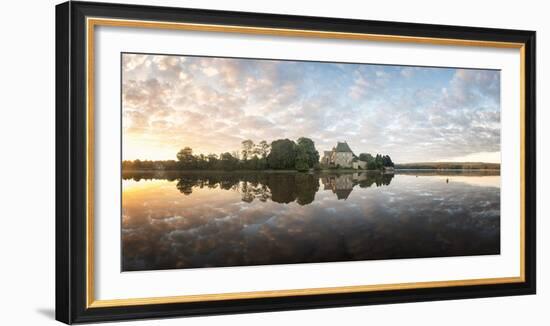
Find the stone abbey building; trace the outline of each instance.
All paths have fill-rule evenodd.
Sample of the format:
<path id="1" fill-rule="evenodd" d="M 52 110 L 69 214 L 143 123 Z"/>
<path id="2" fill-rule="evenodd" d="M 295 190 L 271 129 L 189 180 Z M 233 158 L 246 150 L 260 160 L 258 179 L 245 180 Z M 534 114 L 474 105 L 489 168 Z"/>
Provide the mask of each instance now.
<path id="1" fill-rule="evenodd" d="M 366 169 L 366 162 L 360 161 L 355 155 L 345 140 L 344 142 L 337 142 L 337 146 L 333 147 L 331 151 L 324 151 L 324 154 L 321 160 L 321 164 L 330 167 L 335 167 L 360 169 Z"/>

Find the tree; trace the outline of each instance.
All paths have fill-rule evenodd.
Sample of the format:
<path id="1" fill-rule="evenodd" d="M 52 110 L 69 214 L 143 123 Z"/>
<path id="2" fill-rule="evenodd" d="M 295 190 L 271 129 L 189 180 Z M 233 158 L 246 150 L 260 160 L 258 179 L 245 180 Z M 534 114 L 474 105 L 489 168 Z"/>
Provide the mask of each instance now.
<path id="1" fill-rule="evenodd" d="M 207 166 L 207 162 L 206 157 L 204 154 L 200 154 L 196 156 L 194 156 L 195 160 L 195 167 L 198 169 L 205 169 Z"/>
<path id="2" fill-rule="evenodd" d="M 270 152 L 270 144 L 269 144 L 264 140 L 263 140 L 258 144 L 256 145 L 255 152 L 260 158 L 257 164 L 257 169 L 260 170 L 267 168 L 267 157 Z"/>
<path id="3" fill-rule="evenodd" d="M 220 161 L 219 159 L 220 168 L 226 170 L 233 170 L 237 168 L 239 160 L 230 153 L 227 152 L 225 153 L 220 154 Z"/>
<path id="4" fill-rule="evenodd" d="M 270 145 L 264 140 L 262 140 L 257 146 L 256 150 L 258 154 L 259 154 L 261 158 L 266 159 L 270 151 Z"/>
<path id="5" fill-rule="evenodd" d="M 255 170 L 259 170 L 260 168 L 260 159 L 255 155 L 249 160 L 248 160 L 246 168 L 248 169 Z"/>
<path id="6" fill-rule="evenodd" d="M 216 169 L 218 166 L 218 156 L 215 154 L 208 154 L 205 158 L 205 164 L 206 169 Z"/>
<path id="7" fill-rule="evenodd" d="M 184 147 L 184 148 L 180 150 L 177 154 L 177 158 L 180 164 L 183 168 L 193 168 L 194 163 L 195 159 L 193 155 L 192 154 L 192 149 L 189 147 Z"/>
<path id="8" fill-rule="evenodd" d="M 245 161 L 250 158 L 255 154 L 254 152 L 255 146 L 253 141 L 249 139 L 242 141 L 242 149 L 241 153 L 242 155 L 242 159 Z"/>
<path id="9" fill-rule="evenodd" d="M 368 170 L 374 170 L 378 169 L 378 168 L 375 157 L 374 157 L 369 153 L 361 153 L 359 156 L 359 160 L 366 162 L 367 164 L 366 166 Z"/>
<path id="10" fill-rule="evenodd" d="M 292 141 L 288 139 L 280 139 L 272 142 L 271 145 L 271 150 L 267 158 L 267 162 L 269 167 L 273 169 L 292 169 L 295 167 L 296 151 L 296 144 Z"/>
<path id="11" fill-rule="evenodd" d="M 394 167 L 394 164 L 389 155 L 384 155 L 382 158 L 384 168 L 385 167 Z"/>
<path id="12" fill-rule="evenodd" d="M 367 153 L 361 153 L 359 156 L 359 160 L 367 162 L 367 169 L 372 170 L 379 170 L 384 168 L 385 167 L 392 167 L 395 165 L 394 164 L 389 155 L 385 155 L 377 154 L 373 157 L 371 154 Z"/>
<path id="13" fill-rule="evenodd" d="M 374 160 L 374 157 L 369 153 L 361 153 L 359 156 L 359 160 L 363 161 L 368 163 L 369 161 Z"/>
<path id="14" fill-rule="evenodd" d="M 163 165 L 165 170 L 170 171 L 178 170 L 177 169 L 177 162 L 174 160 L 166 160 L 168 161 L 163 161 Z"/>
<path id="15" fill-rule="evenodd" d="M 378 170 L 382 169 L 384 165 L 383 164 L 383 160 L 381 155 L 380 154 L 376 154 L 375 161 L 375 165 L 377 170 Z"/>
<path id="16" fill-rule="evenodd" d="M 143 168 L 142 163 L 142 161 L 138 159 L 137 159 L 133 161 L 133 168 L 137 170 L 139 170 Z"/>
<path id="17" fill-rule="evenodd" d="M 128 160 L 124 160 L 122 163 L 122 168 L 123 172 L 125 170 L 130 170 L 135 169 L 134 166 L 133 162 Z"/>
<path id="18" fill-rule="evenodd" d="M 310 168 L 309 161 L 309 157 L 307 152 L 304 146 L 297 145 L 296 148 L 296 152 L 295 163 L 294 168 L 299 171 L 306 171 Z"/>
<path id="19" fill-rule="evenodd" d="M 184 147 L 184 148 L 180 150 L 177 154 L 177 159 L 181 161 L 192 156 L 192 149 L 189 147 Z"/>
<path id="20" fill-rule="evenodd" d="M 302 137 L 298 139 L 297 143 L 297 147 L 301 150 L 303 150 L 305 157 L 305 161 L 308 167 L 309 168 L 313 168 L 317 163 L 318 165 L 320 156 L 319 157 L 319 152 L 316 150 L 314 142 L 310 139 L 308 138 Z"/>

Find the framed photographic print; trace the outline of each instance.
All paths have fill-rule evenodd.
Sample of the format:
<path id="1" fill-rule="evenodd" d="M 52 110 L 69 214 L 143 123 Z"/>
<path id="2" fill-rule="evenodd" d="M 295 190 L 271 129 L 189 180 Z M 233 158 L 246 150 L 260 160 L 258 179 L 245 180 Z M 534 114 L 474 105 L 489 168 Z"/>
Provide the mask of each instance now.
<path id="1" fill-rule="evenodd" d="M 294 16 L 70 1 L 56 6 L 56 319 L 68 323 L 266 311 L 529 294 L 535 294 L 535 32 L 529 31 Z"/>

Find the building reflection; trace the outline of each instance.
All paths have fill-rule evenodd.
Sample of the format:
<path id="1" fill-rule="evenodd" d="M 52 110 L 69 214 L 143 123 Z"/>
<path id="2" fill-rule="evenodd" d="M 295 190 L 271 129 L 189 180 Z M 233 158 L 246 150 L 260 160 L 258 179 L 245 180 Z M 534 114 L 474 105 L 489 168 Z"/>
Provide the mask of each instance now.
<path id="1" fill-rule="evenodd" d="M 350 173 L 345 175 L 335 176 L 326 176 L 321 178 L 324 188 L 324 190 L 330 190 L 336 195 L 338 199 L 347 199 L 351 193 L 355 185 L 353 176 Z"/>
<path id="2" fill-rule="evenodd" d="M 382 186 L 389 185 L 394 174 L 380 173 L 365 173 L 358 173 L 338 175 L 328 175 L 321 177 L 321 181 L 323 184 L 324 190 L 330 190 L 335 194 L 338 200 L 343 200 L 347 199 L 353 190 L 353 188 L 357 185 L 362 188 L 367 188 L 376 185 L 377 187 Z"/>

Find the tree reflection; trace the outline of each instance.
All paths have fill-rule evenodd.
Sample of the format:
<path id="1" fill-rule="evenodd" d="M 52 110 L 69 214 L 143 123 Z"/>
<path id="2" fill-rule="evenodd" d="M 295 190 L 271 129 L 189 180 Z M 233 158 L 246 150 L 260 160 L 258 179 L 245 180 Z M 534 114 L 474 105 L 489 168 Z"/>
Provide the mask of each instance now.
<path id="1" fill-rule="evenodd" d="M 385 186 L 389 185 L 394 176 L 394 174 L 380 173 L 382 174 L 374 174 L 367 178 L 362 178 L 359 182 L 359 186 L 362 188 L 366 188 L 371 187 L 373 184 L 377 186 L 375 187 Z"/>
<path id="2" fill-rule="evenodd" d="M 312 174 L 293 174 L 271 174 L 266 177 L 266 185 L 271 191 L 271 200 L 275 202 L 287 204 L 295 201 L 300 205 L 307 205 L 314 201 L 315 195 L 319 188 L 319 176 Z"/>
<path id="3" fill-rule="evenodd" d="M 180 178 L 182 179 L 179 179 L 176 185 L 177 189 L 182 193 L 186 195 L 190 195 L 192 193 L 192 189 L 195 185 L 191 180 L 184 178 Z"/>
<path id="4" fill-rule="evenodd" d="M 244 181 L 241 185 L 240 191 L 242 194 L 242 201 L 250 203 L 257 199 L 263 202 L 267 201 L 271 197 L 271 192 L 267 185 L 256 183 L 258 182 L 252 182 Z"/>
<path id="5" fill-rule="evenodd" d="M 126 172 L 122 174 L 124 180 L 133 180 L 137 182 L 144 180 L 162 179 L 176 182 L 176 188 L 184 195 L 191 195 L 194 188 L 208 188 L 213 189 L 218 188 L 230 191 L 239 191 L 243 202 L 252 203 L 255 199 L 264 202 L 269 199 L 274 202 L 284 204 L 295 202 L 300 205 L 307 205 L 313 203 L 321 183 L 324 191 L 332 191 L 336 196 L 338 200 L 347 200 L 356 185 L 362 188 L 385 186 L 389 185 L 394 175 L 382 173 L 344 173 L 336 174 L 322 173 L 318 174 L 302 173 L 205 173 L 180 174 L 161 172 Z"/>
<path id="6" fill-rule="evenodd" d="M 296 177 L 296 186 L 297 196 L 296 200 L 299 205 L 306 205 L 311 203 L 315 200 L 315 195 L 319 188 L 319 180 L 318 176 L 310 175 L 298 174 Z"/>

